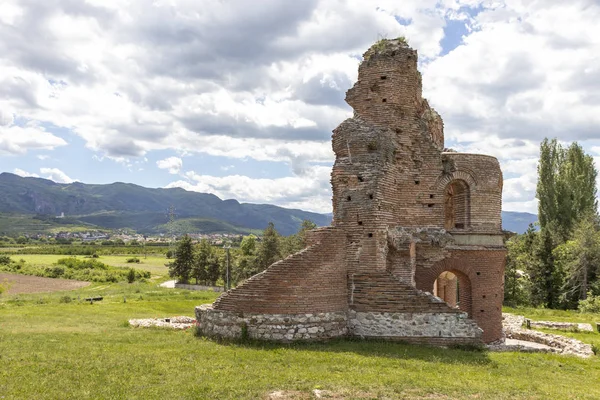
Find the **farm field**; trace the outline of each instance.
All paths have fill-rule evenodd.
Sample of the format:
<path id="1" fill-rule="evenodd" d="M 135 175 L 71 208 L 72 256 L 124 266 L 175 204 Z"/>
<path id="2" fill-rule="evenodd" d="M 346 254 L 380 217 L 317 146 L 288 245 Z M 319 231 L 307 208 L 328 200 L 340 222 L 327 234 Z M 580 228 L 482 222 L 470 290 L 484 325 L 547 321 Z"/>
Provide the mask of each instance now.
<path id="1" fill-rule="evenodd" d="M 89 283 L 80 281 L 72 280 L 48 278 L 33 276 L 0 272 L 0 283 L 7 286 L 7 294 L 37 293 L 42 292 L 52 292 L 78 289 L 89 285 Z"/>
<path id="2" fill-rule="evenodd" d="M 165 265 L 169 260 L 163 256 L 149 255 L 145 259 L 143 255 L 102 255 L 94 260 L 116 267 L 135 268 L 150 271 L 153 276 L 158 275 L 163 276 L 168 274 L 168 269 Z M 19 254 L 9 256 L 14 260 L 18 260 L 22 259 L 31 264 L 49 266 L 55 263 L 61 258 L 74 257 L 81 259 L 85 258 L 85 256 L 56 255 L 52 254 Z M 141 261 L 138 263 L 128 263 L 127 260 L 136 257 Z"/>
<path id="3" fill-rule="evenodd" d="M 574 357 L 545 354 L 501 353 L 447 349 L 374 341 L 336 341 L 318 344 L 221 343 L 194 336 L 193 330 L 181 331 L 129 327 L 126 321 L 132 318 L 163 317 L 193 314 L 194 305 L 212 302 L 216 297 L 215 293 L 158 288 L 154 283 L 95 284 L 74 291 L 43 294 L 3 295 L 0 299 L 0 392 L 5 399 L 43 398 L 141 398 L 261 399 L 276 391 L 287 399 L 310 399 L 314 389 L 327 391 L 334 398 L 352 398 L 539 399 L 600 399 L 600 360 L 596 357 L 585 360 Z M 105 300 L 92 304 L 77 301 L 78 296 L 86 297 L 91 294 L 103 296 Z M 64 303 L 65 294 L 74 299 Z"/>

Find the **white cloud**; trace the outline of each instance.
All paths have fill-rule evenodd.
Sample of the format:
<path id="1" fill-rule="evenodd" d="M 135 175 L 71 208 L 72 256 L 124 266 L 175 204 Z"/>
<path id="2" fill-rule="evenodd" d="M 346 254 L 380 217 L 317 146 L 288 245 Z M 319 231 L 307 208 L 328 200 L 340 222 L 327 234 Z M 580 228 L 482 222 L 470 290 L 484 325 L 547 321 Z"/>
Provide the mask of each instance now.
<path id="1" fill-rule="evenodd" d="M 181 169 L 183 165 L 182 159 L 178 157 L 170 157 L 165 159 L 157 161 L 156 165 L 157 163 L 158 168 L 162 169 L 166 169 L 168 170 L 170 174 L 178 174 Z"/>
<path id="2" fill-rule="evenodd" d="M 260 179 L 239 175 L 232 175 L 221 177 L 206 175 L 200 175 L 192 171 L 185 173 L 186 180 L 181 180 L 171 183 L 166 187 L 180 187 L 188 190 L 214 194 L 223 199 L 233 198 L 241 202 L 277 204 L 284 207 L 297 208 L 318 212 L 331 212 L 331 196 L 329 183 L 330 167 L 311 167 L 303 171 L 303 175 L 272 179 Z"/>
<path id="3" fill-rule="evenodd" d="M 4 126 L 0 125 L 0 155 L 21 155 L 26 153 L 30 150 L 51 150 L 57 147 L 68 144 L 63 139 L 48 132 L 32 123 L 22 127 L 13 124 L 8 126 Z"/>
<path id="4" fill-rule="evenodd" d="M 17 168 L 16 167 L 13 171 L 13 173 L 22 177 L 38 177 L 40 176 L 34 173 L 30 173 L 21 169 Z"/>
<path id="5" fill-rule="evenodd" d="M 213 156 L 290 163 L 294 172 L 334 161 L 330 143 L 331 129 L 353 114 L 342 98 L 356 77 L 360 56 L 377 38 L 404 35 L 419 52 L 425 95 L 444 118 L 447 142 L 459 151 L 481 152 L 498 157 L 506 173 L 505 206 L 531 207 L 539 140 L 546 136 L 558 136 L 562 141 L 580 140 L 587 149 L 597 136 L 600 123 L 600 4 L 593 0 L 531 2 L 527 0 L 309 0 L 298 2 L 267 0 L 249 8 L 246 0 L 219 2 L 178 0 L 147 2 L 141 0 L 72 2 L 64 0 L 33 2 L 3 0 L 0 11 L 0 155 L 21 155 L 33 150 L 51 150 L 67 144 L 65 140 L 41 127 L 53 125 L 70 131 L 82 138 L 88 148 L 96 151 L 95 160 L 112 160 L 137 171 L 148 152 L 171 149 L 181 156 L 202 153 Z M 266 201 L 240 183 L 262 186 L 269 201 L 310 206 L 311 202 L 292 191 L 277 196 L 276 185 L 296 184 L 309 191 L 313 189 L 300 174 L 275 183 L 234 175 L 229 178 L 206 177 L 182 183 L 198 188 L 202 185 L 229 196 Z M 449 21 L 459 21 L 467 27 L 460 46 L 442 57 L 441 41 Z M 172 156 L 156 164 L 176 175 L 183 166 Z M 317 186 L 329 190 L 328 173 L 313 177 Z M 231 190 L 221 186 L 229 181 Z M 34 121 L 24 126 L 20 121 Z"/>
<path id="6" fill-rule="evenodd" d="M 64 172 L 57 168 L 45 168 L 40 168 L 40 172 L 45 178 L 53 181 L 59 183 L 71 183 L 77 180 L 72 179 L 68 176 Z"/>

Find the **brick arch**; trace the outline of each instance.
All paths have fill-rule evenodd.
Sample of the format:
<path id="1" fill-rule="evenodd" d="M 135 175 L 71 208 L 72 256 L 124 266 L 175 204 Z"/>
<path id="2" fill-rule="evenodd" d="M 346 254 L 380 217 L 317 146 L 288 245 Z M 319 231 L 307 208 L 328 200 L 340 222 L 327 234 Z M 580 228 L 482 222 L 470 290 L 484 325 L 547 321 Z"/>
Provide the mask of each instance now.
<path id="1" fill-rule="evenodd" d="M 459 260 L 453 259 L 445 259 L 435 263 L 431 268 L 418 270 L 415 276 L 415 283 L 417 288 L 421 290 L 433 293 L 434 283 L 439 276 L 445 272 L 451 272 L 458 277 L 459 289 L 459 309 L 468 313 L 469 317 L 473 317 L 473 301 L 472 284 L 473 278 L 469 267 Z"/>
<path id="2" fill-rule="evenodd" d="M 449 184 L 454 181 L 459 180 L 465 181 L 469 187 L 473 190 L 477 187 L 477 182 L 470 171 L 462 169 L 461 170 L 457 170 L 449 174 L 444 174 L 440 176 L 437 180 L 435 184 L 435 188 L 439 191 L 443 190 Z"/>

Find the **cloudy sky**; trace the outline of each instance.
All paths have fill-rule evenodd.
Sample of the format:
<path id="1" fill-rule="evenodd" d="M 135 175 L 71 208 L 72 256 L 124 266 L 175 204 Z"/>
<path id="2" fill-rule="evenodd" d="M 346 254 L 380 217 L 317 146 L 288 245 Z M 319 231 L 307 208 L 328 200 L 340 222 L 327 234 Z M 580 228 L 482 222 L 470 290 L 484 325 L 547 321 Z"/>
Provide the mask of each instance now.
<path id="1" fill-rule="evenodd" d="M 0 171 L 48 178 L 58 182 L 110 183 L 115 181 L 130 182 L 150 187 L 181 187 L 247 202 L 268 203 L 320 212 L 331 212 L 329 175 L 333 159 L 330 143 L 331 130 L 352 114 L 343 97 L 356 78 L 361 54 L 378 38 L 404 36 L 419 52 L 425 95 L 445 120 L 446 146 L 460 151 L 488 153 L 499 158 L 505 175 L 504 210 L 535 212 L 536 161 L 541 138 L 556 137 L 565 142 L 577 140 L 600 162 L 600 0 L 153 0 L 0 0 Z"/>

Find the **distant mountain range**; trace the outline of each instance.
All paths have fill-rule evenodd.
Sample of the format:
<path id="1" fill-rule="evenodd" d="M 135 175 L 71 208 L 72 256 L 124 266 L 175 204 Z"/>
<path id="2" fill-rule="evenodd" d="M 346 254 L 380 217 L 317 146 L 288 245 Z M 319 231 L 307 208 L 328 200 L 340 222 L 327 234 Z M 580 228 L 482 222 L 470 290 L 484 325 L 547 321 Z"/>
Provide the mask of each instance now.
<path id="1" fill-rule="evenodd" d="M 168 231 L 169 207 L 175 210 L 176 232 L 235 232 L 244 233 L 265 228 L 269 222 L 273 222 L 277 230 L 284 235 L 295 233 L 304 219 L 310 220 L 320 226 L 325 226 L 331 223 L 332 214 L 320 214 L 294 209 L 288 209 L 272 205 L 241 203 L 235 200 L 222 200 L 215 195 L 188 191 L 180 188 L 154 189 L 120 182 L 102 185 L 76 183 L 60 184 L 43 178 L 23 177 L 9 173 L 0 173 L 0 211 L 6 219 L 10 215 L 29 215 L 39 220 L 51 220 L 52 224 L 77 225 L 109 229 L 130 228 L 142 233 L 159 233 Z M 529 224 L 538 219 L 535 215 L 527 213 L 502 212 L 504 229 L 520 233 L 524 232 Z M 52 218 L 62 214 L 66 217 L 59 220 Z"/>
<path id="2" fill-rule="evenodd" d="M 525 212 L 514 212 L 502 211 L 502 225 L 504 230 L 510 231 L 518 233 L 523 233 L 528 229 L 529 225 L 535 223 L 538 219 L 537 215 Z"/>
<path id="3" fill-rule="evenodd" d="M 215 195 L 188 191 L 180 188 L 160 189 L 153 189 L 126 183 L 117 183 L 101 185 L 79 183 L 61 184 L 45 179 L 19 176 L 11 173 L 0 173 L 0 213 L 59 216 L 63 212 L 71 225 L 77 221 L 103 228 L 130 228 L 142 233 L 152 233 L 167 232 L 165 224 L 169 223 L 168 208 L 173 207 L 178 228 L 186 227 L 197 232 L 246 232 L 265 229 L 269 222 L 273 222 L 278 232 L 284 235 L 295 233 L 306 218 L 321 226 L 330 225 L 331 216 L 294 209 L 288 209 L 272 205 L 240 203 L 235 200 L 222 200 Z"/>

